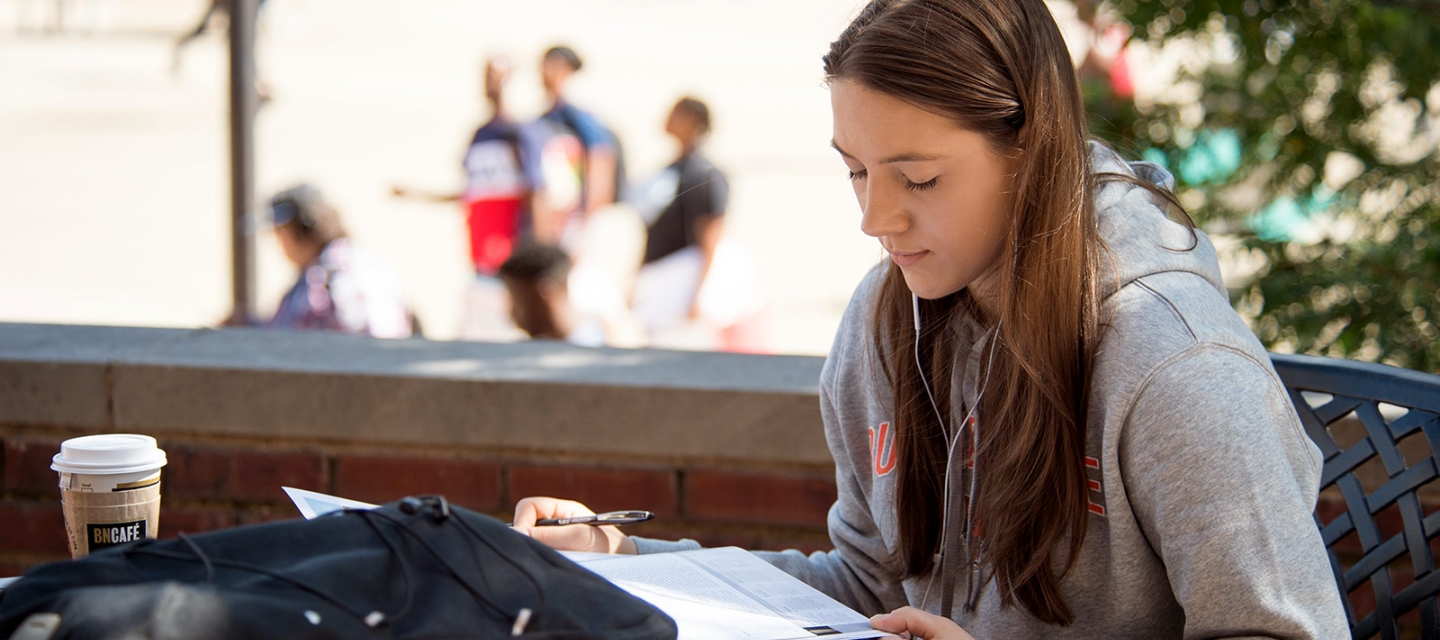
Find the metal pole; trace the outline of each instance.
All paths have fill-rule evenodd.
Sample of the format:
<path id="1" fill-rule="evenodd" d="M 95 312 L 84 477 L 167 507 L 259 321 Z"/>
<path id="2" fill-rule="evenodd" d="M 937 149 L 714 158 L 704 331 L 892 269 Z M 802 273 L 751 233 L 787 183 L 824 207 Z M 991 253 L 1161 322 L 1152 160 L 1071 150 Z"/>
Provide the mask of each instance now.
<path id="1" fill-rule="evenodd" d="M 255 83 L 254 47 L 257 0 L 227 0 L 229 7 L 230 69 L 230 122 L 232 207 L 232 285 L 234 310 L 242 317 L 249 318 L 255 307 L 254 265 L 255 245 L 248 214 L 254 210 L 254 118 L 258 105 Z"/>

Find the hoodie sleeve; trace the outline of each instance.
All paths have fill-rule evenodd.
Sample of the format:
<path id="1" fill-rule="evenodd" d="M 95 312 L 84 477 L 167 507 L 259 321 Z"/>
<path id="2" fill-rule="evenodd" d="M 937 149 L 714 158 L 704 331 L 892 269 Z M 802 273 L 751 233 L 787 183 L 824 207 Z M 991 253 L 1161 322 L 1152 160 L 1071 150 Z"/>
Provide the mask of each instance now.
<path id="1" fill-rule="evenodd" d="M 1238 349 L 1201 343 L 1161 363 L 1140 387 L 1121 436 L 1120 463 L 1130 505 L 1146 537 L 1163 562 L 1175 598 L 1185 612 L 1185 638 L 1348 638 L 1348 629 L 1321 537 L 1312 517 L 1317 495 L 1320 470 L 1319 452 L 1304 434 L 1281 383 L 1267 364 Z"/>
<path id="2" fill-rule="evenodd" d="M 888 612 L 908 604 L 901 579 L 887 566 L 890 554 L 873 516 L 866 484 L 856 472 L 854 438 L 845 437 L 846 432 L 855 429 L 857 425 L 848 425 L 835 405 L 832 385 L 828 375 L 821 380 L 821 406 L 828 440 L 836 461 L 837 500 L 828 513 L 827 523 L 834 550 L 806 555 L 794 550 L 779 552 L 757 552 L 762 558 L 860 613 L 867 616 Z M 868 450 L 858 453 L 868 463 Z"/>

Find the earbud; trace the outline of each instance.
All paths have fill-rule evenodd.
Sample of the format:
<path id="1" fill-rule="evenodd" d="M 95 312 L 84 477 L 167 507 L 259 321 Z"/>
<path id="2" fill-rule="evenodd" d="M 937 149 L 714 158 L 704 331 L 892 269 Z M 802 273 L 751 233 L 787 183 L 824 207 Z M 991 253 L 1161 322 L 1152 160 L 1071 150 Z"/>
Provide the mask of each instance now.
<path id="1" fill-rule="evenodd" d="M 920 336 L 921 327 L 919 303 L 918 295 L 912 292 L 913 323 L 916 334 L 917 343 Z"/>

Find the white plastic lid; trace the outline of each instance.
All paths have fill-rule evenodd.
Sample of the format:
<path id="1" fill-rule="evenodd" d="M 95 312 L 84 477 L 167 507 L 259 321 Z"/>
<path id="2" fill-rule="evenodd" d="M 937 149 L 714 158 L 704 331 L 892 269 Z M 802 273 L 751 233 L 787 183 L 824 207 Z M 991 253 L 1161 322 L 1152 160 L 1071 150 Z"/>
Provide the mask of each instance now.
<path id="1" fill-rule="evenodd" d="M 53 456 L 51 468 L 58 472 L 97 475 L 131 473 L 161 468 L 167 464 L 166 453 L 157 447 L 156 441 L 153 437 L 135 434 L 103 434 L 73 438 L 62 443 L 60 453 Z"/>

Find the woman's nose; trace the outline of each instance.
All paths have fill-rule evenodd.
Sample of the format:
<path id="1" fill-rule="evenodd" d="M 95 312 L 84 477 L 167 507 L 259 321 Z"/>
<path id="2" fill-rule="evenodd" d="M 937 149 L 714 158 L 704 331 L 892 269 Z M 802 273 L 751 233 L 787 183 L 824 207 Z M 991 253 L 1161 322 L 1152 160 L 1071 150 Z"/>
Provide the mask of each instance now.
<path id="1" fill-rule="evenodd" d="M 898 194 L 882 185 L 877 185 L 878 180 L 868 180 L 860 196 L 862 211 L 861 229 L 863 233 L 876 238 L 899 234 L 908 228 L 909 218 L 902 208 Z"/>

